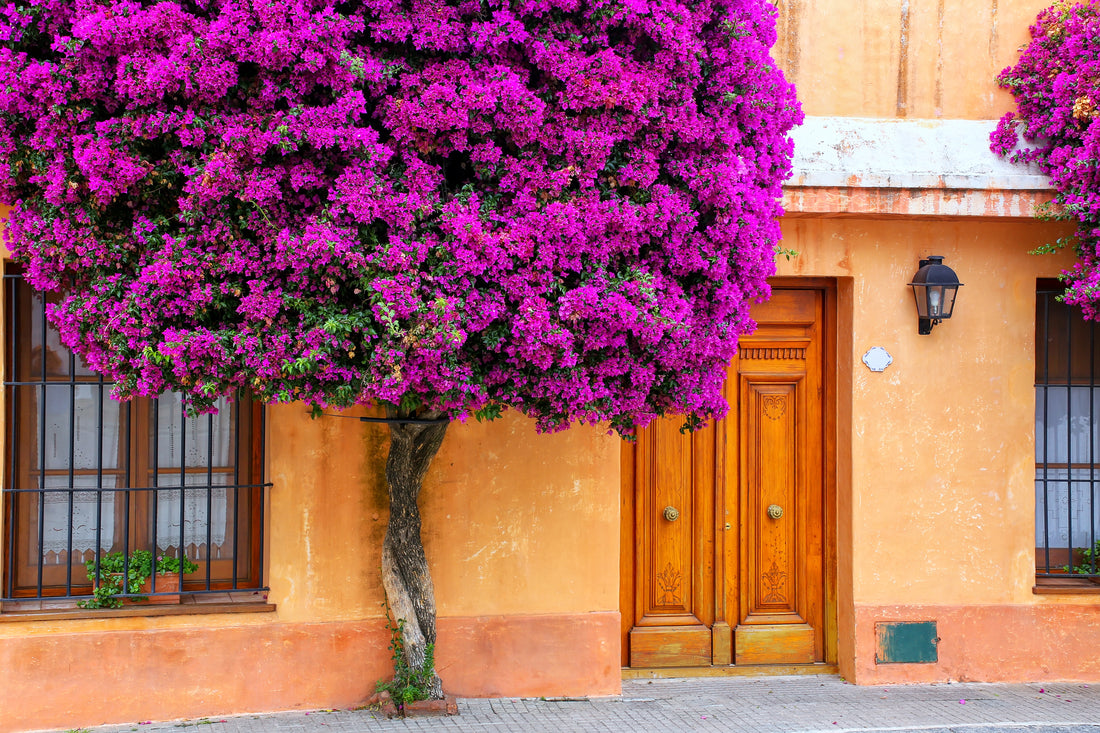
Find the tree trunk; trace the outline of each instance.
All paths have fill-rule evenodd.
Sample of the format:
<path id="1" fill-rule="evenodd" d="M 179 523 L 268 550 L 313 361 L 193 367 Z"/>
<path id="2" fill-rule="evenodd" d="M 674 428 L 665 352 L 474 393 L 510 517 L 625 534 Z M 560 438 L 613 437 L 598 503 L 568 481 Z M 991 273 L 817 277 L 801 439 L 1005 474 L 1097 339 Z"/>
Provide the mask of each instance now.
<path id="1" fill-rule="evenodd" d="M 442 442 L 449 422 L 434 424 L 389 423 L 391 438 L 386 468 L 390 502 L 389 520 L 382 551 L 382 577 L 390 612 L 401 630 L 405 661 L 410 670 L 417 671 L 424 667 L 428 645 L 434 645 L 436 636 L 436 615 L 434 589 L 425 555 L 420 532 L 421 522 L 417 501 L 425 473 Z M 429 699 L 443 698 L 441 680 L 432 668 L 432 679 L 428 692 Z M 435 419 L 439 413 L 419 414 L 418 419 Z M 391 412 L 389 418 L 397 418 L 399 413 Z"/>

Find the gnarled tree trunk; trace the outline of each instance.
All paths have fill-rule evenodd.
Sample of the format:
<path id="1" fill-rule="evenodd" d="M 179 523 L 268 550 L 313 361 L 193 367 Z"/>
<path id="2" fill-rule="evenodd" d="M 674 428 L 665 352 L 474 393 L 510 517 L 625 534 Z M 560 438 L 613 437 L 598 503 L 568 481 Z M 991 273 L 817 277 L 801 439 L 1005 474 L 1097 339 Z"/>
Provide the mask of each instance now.
<path id="1" fill-rule="evenodd" d="M 382 551 L 382 578 L 390 611 L 401 629 L 405 661 L 411 670 L 423 669 L 428 644 L 434 645 L 436 636 L 436 612 L 433 586 L 423 547 L 420 530 L 421 522 L 417 501 L 425 473 L 443 440 L 449 422 L 426 424 L 389 422 L 391 438 L 386 468 L 390 502 L 389 520 Z M 441 681 L 433 668 L 429 699 L 443 698 Z M 438 417 L 438 412 L 419 415 L 417 419 L 431 420 Z M 401 419 L 396 412 L 391 412 L 390 419 Z"/>

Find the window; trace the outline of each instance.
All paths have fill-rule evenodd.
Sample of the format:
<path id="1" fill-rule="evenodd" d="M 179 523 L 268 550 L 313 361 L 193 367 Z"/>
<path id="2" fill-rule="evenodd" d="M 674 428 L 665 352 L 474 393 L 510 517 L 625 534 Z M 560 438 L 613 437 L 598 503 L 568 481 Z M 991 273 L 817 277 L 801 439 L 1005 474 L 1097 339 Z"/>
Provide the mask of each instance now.
<path id="1" fill-rule="evenodd" d="M 17 272 L 4 275 L 6 452 L 3 500 L 3 537 L 0 600 L 75 599 L 92 594 L 85 563 L 111 551 L 129 555 L 139 549 L 176 558 L 182 552 L 199 566 L 184 578 L 183 592 L 197 594 L 262 587 L 263 479 L 263 409 L 250 399 L 222 400 L 217 414 L 188 418 L 176 393 L 119 403 L 109 398 L 112 384 L 90 370 L 60 342 L 58 333 L 47 323 L 44 305 L 52 300 L 33 290 Z"/>
<path id="2" fill-rule="evenodd" d="M 1079 309 L 1059 302 L 1056 297 L 1063 291 L 1056 281 L 1040 281 L 1036 301 L 1036 574 L 1047 583 L 1056 581 L 1095 584 L 1100 577 L 1100 543 L 1100 404 L 1100 325 L 1084 319 Z"/>

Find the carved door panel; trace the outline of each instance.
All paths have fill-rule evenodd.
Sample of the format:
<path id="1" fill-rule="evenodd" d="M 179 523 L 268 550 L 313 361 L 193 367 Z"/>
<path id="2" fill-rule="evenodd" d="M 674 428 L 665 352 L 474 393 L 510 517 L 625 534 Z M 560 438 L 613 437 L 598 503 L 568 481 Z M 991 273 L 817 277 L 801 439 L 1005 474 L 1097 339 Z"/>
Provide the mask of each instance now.
<path id="1" fill-rule="evenodd" d="M 740 525 L 737 597 L 738 616 L 734 633 L 735 664 L 793 664 L 825 661 L 825 451 L 823 341 L 819 332 L 823 317 L 822 292 L 810 290 L 778 290 L 769 302 L 755 311 L 759 328 L 740 342 L 739 355 L 728 372 L 727 389 L 735 392 L 738 409 L 736 424 L 737 440 L 730 442 L 738 487 Z"/>
<path id="2" fill-rule="evenodd" d="M 828 289 L 775 289 L 771 300 L 752 309 L 758 331 L 741 339 L 738 356 L 729 367 L 726 388 L 731 413 L 723 420 L 694 434 L 681 434 L 679 417 L 655 421 L 623 450 L 621 590 L 623 621 L 623 665 L 637 668 L 835 662 L 835 623 L 828 622 L 830 557 L 828 528 L 830 451 L 826 415 L 828 381 L 824 367 L 829 346 L 825 330 Z"/>
<path id="3" fill-rule="evenodd" d="M 634 613 L 635 623 L 629 634 L 629 666 L 640 667 L 694 666 L 711 664 L 711 628 L 714 615 L 713 538 L 713 484 L 705 475 L 713 456 L 713 428 L 686 435 L 679 430 L 682 418 L 667 418 L 656 421 L 639 436 L 636 447 L 637 492 L 634 498 L 636 538 L 637 588 Z"/>

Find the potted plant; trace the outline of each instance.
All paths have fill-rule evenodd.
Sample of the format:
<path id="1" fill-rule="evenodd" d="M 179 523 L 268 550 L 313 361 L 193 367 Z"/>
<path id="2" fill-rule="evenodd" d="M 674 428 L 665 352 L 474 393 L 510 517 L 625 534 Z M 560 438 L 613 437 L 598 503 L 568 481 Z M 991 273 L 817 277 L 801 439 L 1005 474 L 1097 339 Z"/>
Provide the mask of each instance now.
<path id="1" fill-rule="evenodd" d="M 170 604 L 179 602 L 179 589 L 181 562 L 184 575 L 198 570 L 198 565 L 186 557 L 156 556 L 156 596 L 143 595 L 153 593 L 153 554 L 147 550 L 134 550 L 128 558 L 121 552 L 110 552 L 98 558 L 98 576 L 97 571 L 97 560 L 93 558 L 85 563 L 88 577 L 93 583 L 92 598 L 78 603 L 81 608 L 119 608 L 124 603 Z M 132 595 L 125 598 L 117 597 L 123 593 Z"/>
<path id="2" fill-rule="evenodd" d="M 1072 569 L 1069 565 L 1063 566 L 1063 571 L 1074 574 L 1085 575 L 1091 575 L 1096 573 L 1100 573 L 1100 540 L 1097 540 L 1092 547 L 1080 548 L 1074 548 L 1073 553 L 1073 565 Z"/>

